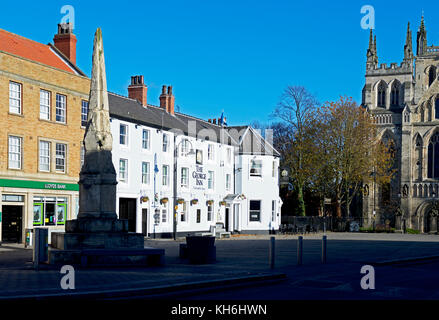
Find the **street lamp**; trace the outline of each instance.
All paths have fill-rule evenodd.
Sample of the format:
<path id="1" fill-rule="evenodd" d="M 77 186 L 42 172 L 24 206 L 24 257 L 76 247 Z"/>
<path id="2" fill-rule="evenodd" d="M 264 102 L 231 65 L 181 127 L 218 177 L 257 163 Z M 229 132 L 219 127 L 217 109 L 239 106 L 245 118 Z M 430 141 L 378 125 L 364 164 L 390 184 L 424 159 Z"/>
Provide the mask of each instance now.
<path id="1" fill-rule="evenodd" d="M 182 151 L 182 155 L 186 156 L 195 154 L 192 144 L 188 139 L 182 139 L 177 145 L 175 144 L 176 140 L 176 135 L 174 138 L 174 145 L 176 145 L 174 151 L 174 183 L 173 187 L 174 193 L 174 197 L 173 224 L 173 237 L 175 241 L 177 237 L 177 211 L 178 207 L 177 200 L 177 185 L 178 181 L 177 176 L 177 159 L 179 155 L 179 150 L 180 146 L 183 142 L 188 143 L 190 144 L 190 148 L 187 152 L 183 153 Z M 187 146 L 186 149 L 187 151 Z"/>

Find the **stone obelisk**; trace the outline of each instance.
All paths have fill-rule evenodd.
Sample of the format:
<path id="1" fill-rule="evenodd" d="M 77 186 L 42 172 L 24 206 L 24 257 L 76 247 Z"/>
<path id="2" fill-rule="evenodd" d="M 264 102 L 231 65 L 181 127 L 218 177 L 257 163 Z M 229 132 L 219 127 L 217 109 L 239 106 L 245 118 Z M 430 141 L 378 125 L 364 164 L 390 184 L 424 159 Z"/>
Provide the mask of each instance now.
<path id="1" fill-rule="evenodd" d="M 93 260 L 93 249 L 98 249 L 94 261 L 103 264 L 109 262 L 116 264 L 143 262 L 152 254 L 163 256 L 163 250 L 158 253 L 151 249 L 144 248 L 144 238 L 142 234 L 128 232 L 128 220 L 117 219 L 116 208 L 116 174 L 112 160 L 112 138 L 110 127 L 109 107 L 106 80 L 104 54 L 101 29 L 97 29 L 94 40 L 91 86 L 89 100 L 88 120 L 84 137 L 85 155 L 83 167 L 80 173 L 79 188 L 80 207 L 77 219 L 66 221 L 65 233 L 60 232 L 52 233 L 51 249 L 49 253 L 49 262 L 53 264 L 64 263 L 77 263 L 87 257 Z M 121 257 L 121 249 L 125 249 L 124 256 Z"/>

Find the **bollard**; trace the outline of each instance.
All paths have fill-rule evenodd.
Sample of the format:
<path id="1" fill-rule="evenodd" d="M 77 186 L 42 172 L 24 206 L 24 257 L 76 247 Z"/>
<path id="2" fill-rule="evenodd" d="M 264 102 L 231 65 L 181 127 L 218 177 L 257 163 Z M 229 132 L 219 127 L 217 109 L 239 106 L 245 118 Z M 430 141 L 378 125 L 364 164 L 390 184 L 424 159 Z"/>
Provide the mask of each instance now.
<path id="1" fill-rule="evenodd" d="M 325 234 L 322 238 L 322 263 L 325 264 L 326 262 L 326 257 L 327 241 L 327 237 Z"/>
<path id="2" fill-rule="evenodd" d="M 303 247 L 303 237 L 301 236 L 298 237 L 297 252 L 297 263 L 298 265 L 302 265 L 302 261 Z"/>
<path id="3" fill-rule="evenodd" d="M 269 251 L 268 260 L 271 269 L 274 269 L 275 253 L 275 239 L 274 237 L 270 237 L 270 247 Z"/>
<path id="4" fill-rule="evenodd" d="M 324 230 L 324 234 L 326 234 L 326 221 L 325 221 L 323 226 Z"/>

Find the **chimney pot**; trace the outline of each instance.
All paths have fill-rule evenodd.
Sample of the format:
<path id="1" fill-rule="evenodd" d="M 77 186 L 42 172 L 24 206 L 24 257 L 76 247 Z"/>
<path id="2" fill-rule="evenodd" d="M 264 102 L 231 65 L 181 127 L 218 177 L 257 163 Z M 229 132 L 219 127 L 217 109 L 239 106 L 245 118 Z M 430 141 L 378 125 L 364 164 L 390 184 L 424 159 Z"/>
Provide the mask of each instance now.
<path id="1" fill-rule="evenodd" d="M 74 64 L 76 64 L 76 45 L 77 41 L 76 37 L 73 33 L 72 24 L 66 23 L 58 24 L 58 33 L 53 37 L 54 46 L 65 56 Z"/>
<path id="2" fill-rule="evenodd" d="M 131 83 L 128 87 L 128 94 L 129 98 L 134 99 L 138 101 L 145 107 L 147 106 L 147 86 L 144 84 L 143 75 L 139 76 L 132 76 L 131 79 Z"/>

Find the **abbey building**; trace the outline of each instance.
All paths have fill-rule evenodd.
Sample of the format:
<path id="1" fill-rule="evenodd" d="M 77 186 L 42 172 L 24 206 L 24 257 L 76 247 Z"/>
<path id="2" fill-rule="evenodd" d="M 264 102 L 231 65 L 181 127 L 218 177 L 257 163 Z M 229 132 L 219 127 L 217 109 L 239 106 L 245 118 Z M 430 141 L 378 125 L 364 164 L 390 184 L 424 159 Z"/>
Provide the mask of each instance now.
<path id="1" fill-rule="evenodd" d="M 365 187 L 363 199 L 363 218 L 370 223 L 383 223 L 387 220 L 395 224 L 396 229 L 409 228 L 425 232 L 437 232 L 437 206 L 439 199 L 439 82 L 438 78 L 439 58 L 439 46 L 427 45 L 427 31 L 423 17 L 416 38 L 416 53 L 413 49 L 412 32 L 408 24 L 403 60 L 401 64 L 391 63 L 390 66 L 378 63 L 377 41 L 371 29 L 366 66 L 366 81 L 363 91 L 362 104 L 372 115 L 379 129 L 379 139 L 394 146 L 396 159 L 395 165 L 396 173 L 390 185 L 379 185 L 374 183 L 373 174 L 370 183 Z"/>

